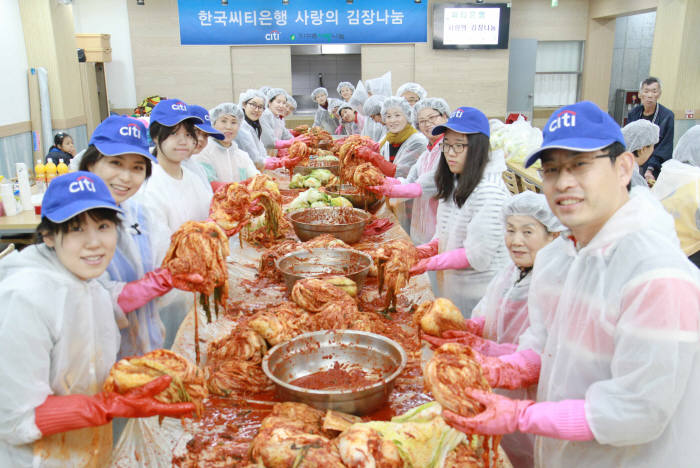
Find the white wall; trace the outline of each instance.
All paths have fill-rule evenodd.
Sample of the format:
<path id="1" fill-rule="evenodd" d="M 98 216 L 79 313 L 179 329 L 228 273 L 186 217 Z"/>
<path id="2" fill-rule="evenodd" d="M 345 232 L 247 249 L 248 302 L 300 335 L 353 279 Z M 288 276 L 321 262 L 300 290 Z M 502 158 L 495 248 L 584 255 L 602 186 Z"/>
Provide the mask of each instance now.
<path id="1" fill-rule="evenodd" d="M 135 87 L 134 72 L 127 6 L 125 0 L 73 0 L 73 13 L 76 33 L 111 34 L 112 61 L 105 64 L 107 92 L 111 108 L 134 108 L 137 104 Z"/>
<path id="2" fill-rule="evenodd" d="M 2 73 L 0 73 L 0 102 L 2 102 L 2 110 L 0 114 L 0 125 L 7 125 L 30 120 L 27 78 L 28 65 L 18 0 L 0 0 L 0 60 L 2 67 Z"/>

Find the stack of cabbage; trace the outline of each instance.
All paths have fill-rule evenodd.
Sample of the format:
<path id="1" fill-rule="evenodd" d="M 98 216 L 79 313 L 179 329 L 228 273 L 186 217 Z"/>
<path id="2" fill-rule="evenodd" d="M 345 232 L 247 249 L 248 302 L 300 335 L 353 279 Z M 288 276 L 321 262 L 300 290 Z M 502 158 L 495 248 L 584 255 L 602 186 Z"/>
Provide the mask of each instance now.
<path id="1" fill-rule="evenodd" d="M 505 124 L 497 119 L 490 119 L 490 145 L 492 151 L 503 149 L 508 160 L 522 164 L 527 155 L 532 151 L 541 146 L 543 139 L 541 130 L 532 126 L 528 121 L 524 120 L 521 115 L 517 121 L 511 124 Z"/>
<path id="2" fill-rule="evenodd" d="M 339 179 L 330 171 L 326 169 L 315 169 L 305 176 L 301 174 L 295 174 L 292 178 L 289 187 L 290 189 L 299 188 L 318 188 L 322 186 L 337 184 Z"/>
<path id="3" fill-rule="evenodd" d="M 297 196 L 290 204 L 285 207 L 285 212 L 292 212 L 311 208 L 342 207 L 352 207 L 352 203 L 347 199 L 341 196 L 332 197 L 325 193 L 320 191 L 315 188 L 310 188 Z"/>

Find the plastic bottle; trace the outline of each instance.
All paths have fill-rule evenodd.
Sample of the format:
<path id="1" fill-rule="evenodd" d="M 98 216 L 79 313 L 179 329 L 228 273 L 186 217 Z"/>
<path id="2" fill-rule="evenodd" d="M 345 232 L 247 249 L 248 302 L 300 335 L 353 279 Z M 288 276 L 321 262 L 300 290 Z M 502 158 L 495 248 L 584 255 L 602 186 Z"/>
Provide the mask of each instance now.
<path id="1" fill-rule="evenodd" d="M 45 166 L 46 178 L 47 184 L 51 182 L 57 175 L 57 167 L 53 162 L 53 160 L 49 159 Z"/>
<path id="2" fill-rule="evenodd" d="M 57 171 L 58 175 L 62 175 L 68 173 L 69 171 L 69 167 L 64 163 L 63 159 L 59 159 L 59 163 L 57 166 Z"/>
<path id="3" fill-rule="evenodd" d="M 41 181 L 45 182 L 46 180 L 46 171 L 45 166 L 40 159 L 36 161 L 35 170 L 35 176 L 37 183 Z"/>

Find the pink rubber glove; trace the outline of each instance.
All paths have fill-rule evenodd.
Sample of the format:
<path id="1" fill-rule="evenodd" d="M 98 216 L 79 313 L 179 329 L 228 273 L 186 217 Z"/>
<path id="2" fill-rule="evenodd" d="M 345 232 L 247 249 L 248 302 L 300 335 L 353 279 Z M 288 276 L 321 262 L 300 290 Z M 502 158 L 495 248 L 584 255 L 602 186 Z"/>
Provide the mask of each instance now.
<path id="1" fill-rule="evenodd" d="M 396 165 L 395 165 L 387 160 L 380 154 L 365 146 L 361 146 L 356 152 L 356 156 L 361 159 L 371 163 L 381 170 L 384 175 L 390 177 L 394 177 L 396 170 Z"/>
<path id="2" fill-rule="evenodd" d="M 180 403 L 168 404 L 157 401 L 153 397 L 168 387 L 172 378 L 168 376 L 162 376 L 143 386 L 133 389 L 122 395 L 112 392 L 102 392 L 93 396 L 78 394 L 59 396 L 50 395 L 42 404 L 35 409 L 35 424 L 44 436 L 60 433 L 82 428 L 100 426 L 108 423 L 115 417 L 148 417 L 157 415 L 174 417 L 187 416 L 195 411 L 194 403 Z"/>
<path id="3" fill-rule="evenodd" d="M 468 331 L 478 336 L 483 337 L 483 333 L 485 324 L 485 318 L 486 317 L 482 316 L 471 318 L 466 320 L 466 326 Z"/>
<path id="4" fill-rule="evenodd" d="M 164 268 L 159 268 L 155 270 L 147 273 L 141 279 L 127 283 L 122 290 L 117 300 L 119 305 L 125 314 L 137 309 L 143 306 L 152 300 L 165 294 L 173 288 L 172 277 L 170 271 Z"/>
<path id="5" fill-rule="evenodd" d="M 385 183 L 391 184 L 392 185 L 396 185 L 401 184 L 401 181 L 398 179 L 391 177 L 385 177 Z"/>
<path id="6" fill-rule="evenodd" d="M 541 360 L 540 355 L 532 350 L 529 349 L 497 357 L 491 357 L 483 355 L 478 352 L 474 353 L 490 386 L 495 388 L 516 389 L 525 388 L 538 382 L 541 365 Z"/>
<path id="7" fill-rule="evenodd" d="M 438 252 L 438 245 L 439 239 L 435 238 L 428 243 L 417 246 L 416 247 L 420 259 L 424 259 L 436 255 Z"/>
<path id="8" fill-rule="evenodd" d="M 375 152 L 379 152 L 380 149 L 379 142 L 374 142 L 374 141 L 370 143 L 366 143 L 366 146 Z"/>
<path id="9" fill-rule="evenodd" d="M 410 271 L 410 275 L 421 274 L 427 271 L 434 271 L 452 269 L 464 269 L 470 266 L 464 248 L 460 248 L 426 258 L 417 263 Z"/>
<path id="10" fill-rule="evenodd" d="M 422 194 L 422 189 L 419 183 L 405 184 L 393 184 L 385 182 L 383 185 L 377 186 L 372 186 L 366 187 L 371 191 L 392 198 L 419 198 Z"/>
<path id="11" fill-rule="evenodd" d="M 517 349 L 517 345 L 509 343 L 500 344 L 490 340 L 488 340 L 466 331 L 454 330 L 443 332 L 442 338 L 424 334 L 420 337 L 435 347 L 439 347 L 446 343 L 459 343 L 470 347 L 485 356 L 492 357 L 502 356 L 514 353 Z"/>
<path id="12" fill-rule="evenodd" d="M 294 142 L 294 138 L 290 138 L 292 139 L 284 140 L 276 140 L 274 145 L 275 149 L 276 149 L 288 148 Z"/>
<path id="13" fill-rule="evenodd" d="M 472 417 L 464 417 L 448 410 L 443 410 L 443 417 L 448 424 L 461 431 L 470 434 L 475 433 L 487 435 L 497 435 L 508 434 L 518 431 L 558 439 L 576 441 L 589 441 L 594 440 L 594 436 L 590 429 L 585 416 L 585 400 L 565 400 L 557 402 L 546 402 L 538 403 L 528 400 L 514 400 L 497 394 L 469 388 L 465 393 L 485 406 L 486 410 Z"/>

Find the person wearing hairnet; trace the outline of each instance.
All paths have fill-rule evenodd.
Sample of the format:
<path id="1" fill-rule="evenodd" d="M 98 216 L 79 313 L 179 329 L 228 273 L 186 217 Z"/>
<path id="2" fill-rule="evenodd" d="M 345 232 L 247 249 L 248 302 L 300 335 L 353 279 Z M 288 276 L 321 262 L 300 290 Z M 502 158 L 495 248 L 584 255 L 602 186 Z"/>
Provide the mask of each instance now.
<path id="1" fill-rule="evenodd" d="M 195 132 L 197 136 L 197 144 L 191 157 L 181 162 L 181 166 L 186 168 L 195 173 L 205 182 L 209 184 L 209 179 L 203 166 L 194 160 L 194 156 L 202 152 L 209 142 L 209 137 L 220 140 L 224 138 L 223 134 L 211 126 L 211 120 L 208 111 L 201 106 L 195 105 L 188 106 L 192 114 L 202 119 L 203 124 L 195 124 Z"/>
<path id="2" fill-rule="evenodd" d="M 623 127 L 622 131 L 626 144 L 627 151 L 631 152 L 635 158 L 635 168 L 631 180 L 632 186 L 640 186 L 647 187 L 655 182 L 654 178 L 650 176 L 645 180 L 641 173 L 640 167 L 644 166 L 653 152 L 654 146 L 659 141 L 659 127 L 645 119 L 641 119 L 630 123 Z"/>
<path id="3" fill-rule="evenodd" d="M 115 202 L 105 182 L 93 173 L 78 171 L 59 176 L 52 181 L 43 197 L 41 222 L 37 228 L 38 243 L 9 254 L 0 263 L 0 372 L 5 377 L 0 392 L 0 466 L 13 468 L 82 466 L 97 467 L 109 465 L 112 452 L 112 421 L 114 417 L 187 416 L 195 411 L 193 403 L 165 404 L 152 398 L 170 385 L 171 377 L 165 376 L 124 394 L 103 391 L 103 384 L 116 360 L 121 338 L 116 317 L 121 315 L 121 294 L 117 300 L 97 279 L 104 274 L 113 259 L 117 247 L 123 211 Z M 100 140 L 101 150 L 112 153 L 115 149 L 134 161 L 149 159 L 142 125 L 131 126 L 127 142 L 120 131 L 123 123 L 135 123 L 130 117 L 114 116 L 104 121 L 98 135 L 113 141 Z M 114 162 L 120 157 L 116 154 L 102 159 Z M 141 165 L 142 178 L 147 166 Z"/>
<path id="4" fill-rule="evenodd" d="M 260 122 L 260 117 L 265 109 L 266 99 L 264 95 L 259 91 L 255 89 L 249 89 L 239 95 L 239 106 L 244 110 L 244 120 L 241 122 L 239 131 L 235 137 L 235 141 L 240 149 L 247 153 L 258 169 L 262 169 L 267 158 L 267 153 L 264 145 L 261 140 L 262 130 L 262 126 Z"/>
<path id="5" fill-rule="evenodd" d="M 318 87 L 311 94 L 312 99 L 318 104 L 314 119 L 313 126 L 319 126 L 330 134 L 333 134 L 339 123 L 337 119 L 330 114 L 329 107 L 329 102 L 327 89 L 323 87 Z"/>
<path id="6" fill-rule="evenodd" d="M 334 98 L 328 98 L 328 112 L 336 121 L 340 122 L 340 117 L 338 111 L 340 107 L 344 101 L 340 99 Z M 329 132 L 332 133 L 334 132 Z"/>
<path id="7" fill-rule="evenodd" d="M 436 233 L 431 241 L 418 247 L 421 259 L 411 270 L 411 274 L 420 274 L 426 271 L 437 271 L 437 295 L 451 300 L 468 319 L 475 306 L 483 296 L 489 283 L 505 264 L 507 255 L 503 240 L 503 218 L 497 215 L 510 197 L 510 193 L 504 183 L 502 173 L 506 167 L 502 152 L 489 153 L 489 140 L 490 132 L 488 119 L 480 110 L 470 107 L 460 107 L 453 112 L 446 123 L 437 126 L 432 130 L 433 135 L 445 134 L 441 144 L 441 155 L 435 175 L 438 200 Z"/>
<path id="8" fill-rule="evenodd" d="M 259 173 L 249 155 L 239 148 L 235 140 L 244 119 L 244 111 L 237 103 L 221 103 L 212 109 L 209 113 L 214 129 L 225 137 L 221 140 L 210 137 L 210 141 L 203 151 L 191 158 L 203 166 L 214 191 L 221 185 L 232 182 L 239 182 L 249 178 Z"/>
<path id="9" fill-rule="evenodd" d="M 434 237 L 438 202 L 436 198 L 437 188 L 435 184 L 435 172 L 437 168 L 441 152 L 439 144 L 445 134 L 433 135 L 432 130 L 437 126 L 447 122 L 450 112 L 448 105 L 445 100 L 438 98 L 427 98 L 418 102 L 413 109 L 415 116 L 415 125 L 428 139 L 429 143 L 426 149 L 411 168 L 407 176 L 396 179 L 388 179 L 382 186 L 368 187 L 372 191 L 391 198 L 416 198 L 413 204 L 411 217 L 410 234 L 412 241 L 417 244 L 428 243 Z"/>
<path id="10" fill-rule="evenodd" d="M 537 253 L 559 235 L 565 228 L 552 213 L 544 196 L 531 191 L 525 191 L 509 199 L 503 207 L 503 214 L 505 226 L 505 244 L 511 260 L 490 282 L 483 297 L 474 309 L 468 327 L 471 332 L 453 330 L 442 334 L 443 338 L 423 334 L 423 339 L 436 346 L 449 342 L 463 343 L 488 356 L 499 356 L 515 352 L 520 335 L 529 327 L 527 302 L 533 267 Z M 525 468 L 534 466 L 533 452 L 534 438 L 531 434 L 508 434 L 503 437 L 501 444 L 514 466 Z M 533 385 L 526 389 L 512 390 L 495 389 L 497 393 L 513 398 L 535 398 L 537 388 Z"/>
<path id="11" fill-rule="evenodd" d="M 363 108 L 366 116 L 362 130 L 360 135 L 370 137 L 373 141 L 378 142 L 382 140 L 386 133 L 386 128 L 382 122 L 381 111 L 382 104 L 386 99 L 386 97 L 379 95 L 371 95 L 365 102 Z"/>
<path id="12" fill-rule="evenodd" d="M 333 134 L 346 136 L 353 135 L 359 135 L 364 125 L 365 118 L 356 111 L 350 103 L 343 103 L 338 107 L 338 112 L 341 118 L 341 122 Z"/>
<path id="13" fill-rule="evenodd" d="M 535 435 L 535 466 L 631 467 L 694 466 L 700 458 L 700 447 L 695 430 L 700 412 L 697 396 L 700 391 L 700 332 L 698 312 L 700 308 L 700 273 L 686 258 L 678 245 L 671 218 L 646 190 L 628 189 L 634 165 L 634 156 L 626 151 L 621 129 L 611 117 L 592 102 L 584 101 L 555 110 L 544 127 L 542 147 L 526 157 L 526 168 L 541 158 L 543 190 L 553 214 L 569 229 L 537 253 L 528 299 L 529 326 L 520 338 L 517 352 L 498 357 L 490 357 L 474 352 L 491 387 L 515 389 L 538 383 L 537 401 L 515 399 L 465 388 L 464 395 L 484 405 L 486 410 L 471 418 L 444 410 L 443 417 L 452 426 L 465 432 L 492 435 L 508 434 L 518 431 Z"/>
<path id="14" fill-rule="evenodd" d="M 427 97 L 427 91 L 420 85 L 416 83 L 408 82 L 400 86 L 397 91 L 396 95 L 402 97 L 413 107 L 418 101 Z"/>
<path id="15" fill-rule="evenodd" d="M 349 82 L 340 82 L 337 87 L 337 92 L 344 102 L 349 102 L 355 90 L 355 88 L 353 84 Z"/>
<path id="16" fill-rule="evenodd" d="M 285 115 L 284 116 L 285 118 L 293 114 L 296 110 L 298 106 L 297 102 L 291 95 L 287 95 L 287 110 Z"/>
<path id="17" fill-rule="evenodd" d="M 682 250 L 696 266 L 700 267 L 700 125 L 695 125 L 686 131 L 680 139 L 673 153 L 673 158 L 662 165 L 662 169 L 658 179 L 651 191 L 661 202 L 674 219 L 676 232 L 678 236 Z"/>
<path id="18" fill-rule="evenodd" d="M 298 141 L 309 142 L 309 135 L 303 135 L 294 137 L 286 127 L 284 118 L 287 112 L 287 98 L 288 94 L 282 88 L 271 88 L 266 95 L 268 106 L 260 118 L 262 130 L 261 139 L 265 147 L 269 149 L 278 149 L 289 148 L 293 142 Z M 266 159 L 264 163 L 265 169 L 275 169 L 281 167 L 291 167 L 296 163 L 286 158 L 271 157 Z"/>
<path id="19" fill-rule="evenodd" d="M 357 153 L 357 157 L 372 163 L 380 169 L 386 177 L 407 177 L 411 168 L 416 162 L 418 158 L 427 148 L 428 140 L 422 133 L 417 132 L 411 123 L 413 119 L 413 109 L 404 98 L 392 97 L 385 100 L 382 107 L 381 115 L 387 130 L 385 137 L 377 144 L 381 153 L 377 153 L 370 148 L 361 148 Z M 397 199 L 392 202 L 391 206 L 399 221 L 406 232 L 410 231 L 412 201 L 402 201 Z"/>

